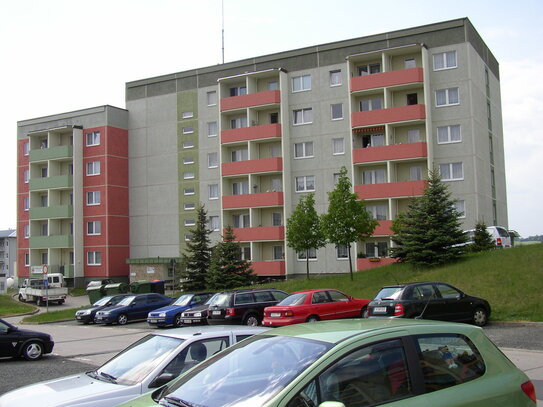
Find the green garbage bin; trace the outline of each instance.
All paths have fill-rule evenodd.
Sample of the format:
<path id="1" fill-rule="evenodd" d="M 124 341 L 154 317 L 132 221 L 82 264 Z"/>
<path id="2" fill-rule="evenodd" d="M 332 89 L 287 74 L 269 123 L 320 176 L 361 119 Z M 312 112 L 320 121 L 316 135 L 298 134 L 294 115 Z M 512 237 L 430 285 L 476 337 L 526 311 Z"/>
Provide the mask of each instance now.
<path id="1" fill-rule="evenodd" d="M 135 294 L 146 293 L 150 293 L 151 291 L 151 282 L 146 280 L 141 280 L 139 281 L 135 281 L 131 283 L 130 284 L 130 291 Z"/>
<path id="2" fill-rule="evenodd" d="M 105 289 L 106 295 L 110 295 L 123 294 L 128 292 L 129 288 L 128 284 L 122 282 L 120 283 L 113 283 L 105 285 Z"/>
<path id="3" fill-rule="evenodd" d="M 106 295 L 105 286 L 100 284 L 101 285 L 89 285 L 86 290 L 87 294 L 88 295 L 90 304 L 94 304 L 98 300 Z"/>

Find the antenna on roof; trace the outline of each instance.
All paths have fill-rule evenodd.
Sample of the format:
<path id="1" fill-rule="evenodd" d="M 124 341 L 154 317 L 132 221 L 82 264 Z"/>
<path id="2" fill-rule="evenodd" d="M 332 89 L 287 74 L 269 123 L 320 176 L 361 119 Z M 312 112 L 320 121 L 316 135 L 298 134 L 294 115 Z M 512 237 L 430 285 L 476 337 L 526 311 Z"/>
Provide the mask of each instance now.
<path id="1" fill-rule="evenodd" d="M 225 61 L 224 54 L 225 54 L 224 47 L 224 0 L 222 0 L 222 61 L 223 65 Z"/>

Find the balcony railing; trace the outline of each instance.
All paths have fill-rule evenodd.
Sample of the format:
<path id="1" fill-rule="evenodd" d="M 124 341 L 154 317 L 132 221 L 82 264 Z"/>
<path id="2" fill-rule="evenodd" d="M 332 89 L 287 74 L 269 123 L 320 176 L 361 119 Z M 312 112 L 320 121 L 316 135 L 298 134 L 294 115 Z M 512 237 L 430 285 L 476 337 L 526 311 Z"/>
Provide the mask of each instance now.
<path id="1" fill-rule="evenodd" d="M 256 275 L 261 276 L 276 276 L 285 275 L 285 260 L 278 260 L 274 261 L 254 261 L 250 263 Z"/>
<path id="2" fill-rule="evenodd" d="M 282 157 L 274 157 L 255 160 L 249 160 L 232 162 L 222 163 L 222 176 L 227 176 L 247 174 L 255 173 L 278 172 L 282 171 Z"/>
<path id="3" fill-rule="evenodd" d="M 233 229 L 233 232 L 237 241 L 279 241 L 284 240 L 285 233 L 284 232 L 284 226 L 266 226 L 264 227 L 258 227 L 236 228 Z"/>
<path id="4" fill-rule="evenodd" d="M 221 102 L 221 111 L 225 111 L 245 108 L 258 106 L 262 106 L 276 104 L 280 103 L 280 90 L 273 90 L 271 91 L 266 91 L 237 96 L 222 98 L 220 102 Z"/>
<path id="5" fill-rule="evenodd" d="M 69 218 L 73 217 L 73 205 L 57 205 L 59 206 L 39 207 L 34 207 L 29 210 L 31 220 L 40 219 Z"/>
<path id="6" fill-rule="evenodd" d="M 379 161 L 398 160 L 412 158 L 418 158 L 427 157 L 427 142 L 419 142 L 417 143 L 397 144 L 395 145 L 381 146 L 362 148 L 357 148 L 353 150 L 353 160 L 354 164 L 361 163 L 375 162 Z"/>
<path id="7" fill-rule="evenodd" d="M 64 159 L 73 157 L 73 146 L 69 145 L 62 146 L 58 146 L 49 148 L 41 149 L 34 149 L 30 151 L 29 156 L 30 162 L 35 162 L 51 160 Z"/>
<path id="8" fill-rule="evenodd" d="M 73 175 L 62 175 L 60 176 L 56 176 L 41 178 L 31 178 L 29 182 L 29 186 L 31 191 L 52 189 L 68 189 L 73 187 Z"/>
<path id="9" fill-rule="evenodd" d="M 369 111 L 357 112 L 352 113 L 352 124 L 353 128 L 366 126 L 383 124 L 397 122 L 420 120 L 424 120 L 426 118 L 425 113 L 425 105 L 418 104 L 416 105 L 410 105 Z"/>
<path id="10" fill-rule="evenodd" d="M 361 91 L 378 88 L 402 85 L 414 83 L 423 83 L 423 68 L 409 68 L 411 69 L 406 69 L 368 75 L 352 77 L 351 80 L 351 92 Z"/>
<path id="11" fill-rule="evenodd" d="M 274 138 L 280 138 L 282 134 L 281 129 L 281 125 L 277 123 L 278 124 L 271 124 L 254 126 L 242 128 L 222 130 L 221 133 L 221 143 L 228 143 L 255 140 Z"/>
<path id="12" fill-rule="evenodd" d="M 418 196 L 423 195 L 427 182 L 423 180 L 418 181 L 410 181 L 386 183 L 373 184 L 355 185 L 354 190 L 360 199 L 396 198 Z"/>
<path id="13" fill-rule="evenodd" d="M 42 236 L 30 237 L 30 249 L 37 249 L 44 248 L 42 249 L 51 248 L 69 248 L 73 247 L 73 235 L 55 235 L 51 236 Z"/>
<path id="14" fill-rule="evenodd" d="M 223 209 L 232 209 L 256 207 L 265 207 L 282 206 L 284 203 L 283 192 L 266 192 L 264 193 L 259 193 L 236 195 L 227 195 L 222 197 L 222 201 Z"/>
<path id="15" fill-rule="evenodd" d="M 393 234 L 392 230 L 391 229 L 392 224 L 392 220 L 378 220 L 379 223 L 372 234 L 374 236 L 388 236 Z"/>

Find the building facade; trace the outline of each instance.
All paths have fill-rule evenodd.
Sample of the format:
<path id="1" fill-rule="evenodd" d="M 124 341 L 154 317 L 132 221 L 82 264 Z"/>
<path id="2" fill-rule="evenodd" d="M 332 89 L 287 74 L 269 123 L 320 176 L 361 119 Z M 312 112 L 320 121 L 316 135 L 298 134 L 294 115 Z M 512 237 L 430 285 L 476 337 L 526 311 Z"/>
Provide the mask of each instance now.
<path id="1" fill-rule="evenodd" d="M 372 237 L 355 245 L 358 271 L 391 262 L 386 253 L 391 246 L 391 223 L 399 213 L 405 210 L 410 199 L 423 193 L 429 169 L 436 168 L 451 190 L 465 230 L 472 228 L 479 219 L 490 225 L 508 226 L 499 73 L 498 63 L 468 19 L 461 19 L 268 55 L 126 83 L 128 174 L 124 182 L 128 189 L 129 253 L 126 260 L 130 267 L 171 270 L 167 265 L 181 256 L 196 220 L 196 208 L 202 203 L 207 211 L 213 241 L 219 241 L 223 229 L 230 224 L 259 277 L 282 278 L 305 274 L 305 258 L 286 247 L 285 224 L 303 194 L 314 192 L 317 212 L 327 211 L 327 193 L 333 189 L 341 168 L 346 166 L 355 191 L 379 223 Z M 312 274 L 348 272 L 346 248 L 329 246 L 310 253 Z M 26 130 L 19 133 L 20 145 L 28 138 L 37 149 L 41 135 Z M 32 264 L 39 264 L 46 244 L 30 249 Z M 32 178 L 40 175 L 43 161 L 31 161 Z M 31 231 L 39 232 L 43 218 L 31 219 Z M 43 189 L 33 190 L 31 202 L 39 205 Z M 25 164 L 20 155 L 21 172 Z"/>
<path id="2" fill-rule="evenodd" d="M 128 153 L 127 110 L 108 106 L 93 108 L 18 122 L 18 191 L 17 198 L 18 220 L 17 230 L 19 238 L 17 248 L 18 278 L 41 274 L 43 265 L 47 265 L 49 273 L 62 272 L 70 285 L 81 286 L 88 280 L 115 277 L 126 279 L 128 272 L 126 260 L 129 254 L 128 185 Z"/>
<path id="3" fill-rule="evenodd" d="M 0 233 L 0 293 L 5 293 L 7 289 L 7 279 L 15 276 L 16 266 L 17 243 L 16 230 L 10 230 L 1 230 Z"/>

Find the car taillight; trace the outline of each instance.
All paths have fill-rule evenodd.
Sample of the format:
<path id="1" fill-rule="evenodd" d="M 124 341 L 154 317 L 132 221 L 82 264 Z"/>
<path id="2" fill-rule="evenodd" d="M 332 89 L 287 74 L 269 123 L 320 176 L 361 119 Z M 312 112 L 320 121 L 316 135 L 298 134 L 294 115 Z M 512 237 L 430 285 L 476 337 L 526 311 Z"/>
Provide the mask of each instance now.
<path id="1" fill-rule="evenodd" d="M 236 315 L 235 308 L 227 308 L 226 311 L 226 315 L 232 316 Z"/>
<path id="2" fill-rule="evenodd" d="M 285 317 L 292 317 L 294 315 L 293 311 L 289 310 L 290 311 L 285 311 L 284 314 Z"/>
<path id="3" fill-rule="evenodd" d="M 496 244 L 499 246 L 503 245 L 502 244 L 502 240 L 499 236 L 497 239 L 496 237 Z"/>
<path id="4" fill-rule="evenodd" d="M 395 305 L 394 310 L 394 316 L 400 316 L 404 315 L 404 309 L 403 305 L 398 303 L 398 304 Z"/>
<path id="5" fill-rule="evenodd" d="M 528 381 L 524 383 L 521 386 L 522 391 L 535 403 L 537 403 L 536 399 L 536 395 L 535 388 L 532 382 Z"/>

